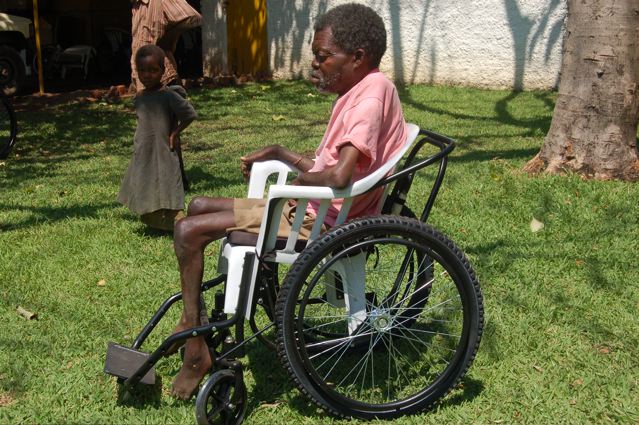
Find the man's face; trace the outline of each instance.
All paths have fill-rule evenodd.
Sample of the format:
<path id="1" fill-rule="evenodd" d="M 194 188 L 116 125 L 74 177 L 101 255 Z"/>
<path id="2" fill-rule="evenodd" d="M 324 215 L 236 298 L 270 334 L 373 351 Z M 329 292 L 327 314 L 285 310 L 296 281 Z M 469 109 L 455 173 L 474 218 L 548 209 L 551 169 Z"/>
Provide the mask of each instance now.
<path id="1" fill-rule="evenodd" d="M 331 28 L 325 28 L 315 32 L 312 44 L 312 52 L 314 57 L 311 63 L 312 71 L 311 69 L 310 80 L 320 92 L 329 92 L 341 95 L 345 93 L 352 87 L 353 73 L 352 63 L 353 55 L 346 53 L 334 44 Z"/>

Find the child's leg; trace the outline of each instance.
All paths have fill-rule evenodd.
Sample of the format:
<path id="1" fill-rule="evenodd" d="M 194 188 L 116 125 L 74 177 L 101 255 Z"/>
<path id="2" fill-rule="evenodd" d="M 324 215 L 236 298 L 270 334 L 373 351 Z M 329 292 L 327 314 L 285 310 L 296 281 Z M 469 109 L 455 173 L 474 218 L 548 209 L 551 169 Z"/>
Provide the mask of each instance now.
<path id="1" fill-rule="evenodd" d="M 143 214 L 140 218 L 143 223 L 152 228 L 167 231 L 172 231 L 174 227 L 175 222 L 184 217 L 183 210 L 160 209 L 147 214 Z"/>

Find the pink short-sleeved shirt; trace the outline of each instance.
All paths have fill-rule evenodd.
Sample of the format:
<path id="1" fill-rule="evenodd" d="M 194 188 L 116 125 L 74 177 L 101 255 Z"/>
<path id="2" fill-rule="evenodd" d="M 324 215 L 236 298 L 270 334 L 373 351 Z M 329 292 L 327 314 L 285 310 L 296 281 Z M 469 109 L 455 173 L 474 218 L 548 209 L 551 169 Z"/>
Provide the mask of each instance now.
<path id="1" fill-rule="evenodd" d="M 330 120 L 322 141 L 316 152 L 315 164 L 309 171 L 318 172 L 336 164 L 339 159 L 339 149 L 346 144 L 350 144 L 359 150 L 360 156 L 353 174 L 352 181 L 355 182 L 377 170 L 403 146 L 407 136 L 406 126 L 396 88 L 378 69 L 374 69 L 349 91 L 335 101 Z M 382 187 L 355 198 L 348 215 L 348 219 L 378 213 Z M 324 222 L 330 226 L 334 225 L 343 201 L 338 199 L 332 202 Z M 310 200 L 307 210 L 315 215 L 319 207 L 319 200 Z"/>

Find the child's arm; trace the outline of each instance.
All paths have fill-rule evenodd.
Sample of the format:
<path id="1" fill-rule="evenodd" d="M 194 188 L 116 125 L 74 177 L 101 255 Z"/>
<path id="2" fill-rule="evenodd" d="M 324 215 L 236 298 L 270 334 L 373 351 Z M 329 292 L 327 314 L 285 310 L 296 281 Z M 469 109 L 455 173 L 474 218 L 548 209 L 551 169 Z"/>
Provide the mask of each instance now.
<path id="1" fill-rule="evenodd" d="M 180 147 L 180 133 L 191 124 L 192 121 L 197 118 L 197 113 L 191 104 L 186 98 L 186 92 L 182 87 L 176 86 L 169 86 L 168 91 L 170 100 L 169 105 L 175 115 L 178 125 L 173 129 L 169 135 L 169 147 L 172 151 Z"/>
<path id="2" fill-rule="evenodd" d="M 189 126 L 192 122 L 194 118 L 190 118 L 180 122 L 176 127 L 176 128 L 172 130 L 169 136 L 169 147 L 172 152 L 175 149 L 180 147 L 180 133 Z"/>

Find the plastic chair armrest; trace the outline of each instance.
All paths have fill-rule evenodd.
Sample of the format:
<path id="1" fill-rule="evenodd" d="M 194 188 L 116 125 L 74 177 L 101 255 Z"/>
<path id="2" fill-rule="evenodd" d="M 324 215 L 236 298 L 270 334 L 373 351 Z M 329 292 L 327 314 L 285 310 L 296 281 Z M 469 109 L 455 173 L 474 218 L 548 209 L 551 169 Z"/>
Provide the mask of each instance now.
<path id="1" fill-rule="evenodd" d="M 289 173 L 293 172 L 296 173 L 300 170 L 285 162 L 274 160 L 269 161 L 256 162 L 252 165 L 248 188 L 248 198 L 264 198 L 266 188 L 268 179 L 272 174 L 277 174 L 277 185 L 285 185 Z"/>

